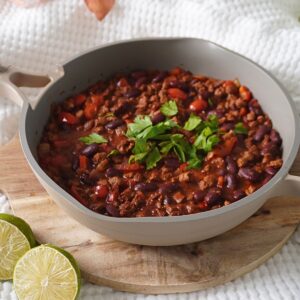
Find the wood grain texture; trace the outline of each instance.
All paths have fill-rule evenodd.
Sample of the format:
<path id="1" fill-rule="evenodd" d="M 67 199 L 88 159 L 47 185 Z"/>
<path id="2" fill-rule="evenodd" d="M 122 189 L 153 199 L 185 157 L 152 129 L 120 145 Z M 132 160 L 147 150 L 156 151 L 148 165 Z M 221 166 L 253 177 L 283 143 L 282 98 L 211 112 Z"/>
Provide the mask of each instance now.
<path id="1" fill-rule="evenodd" d="M 14 213 L 23 218 L 30 224 L 39 242 L 44 243 L 52 243 L 71 252 L 77 260 L 82 271 L 84 278 L 96 284 L 106 285 L 119 290 L 149 294 L 156 294 L 194 291 L 218 285 L 232 280 L 254 269 L 277 252 L 293 233 L 300 219 L 300 199 L 288 197 L 274 198 L 268 201 L 261 211 L 234 229 L 218 237 L 198 243 L 180 246 L 166 247 L 150 247 L 128 244 L 112 240 L 107 237 L 98 234 L 84 227 L 68 216 L 52 201 L 36 179 L 23 156 L 18 138 L 14 138 L 11 143 L 0 149 L 0 164 L 2 171 L 0 178 L 0 188 L 7 193 Z M 300 155 L 297 159 L 292 169 L 293 174 L 300 175 Z"/>

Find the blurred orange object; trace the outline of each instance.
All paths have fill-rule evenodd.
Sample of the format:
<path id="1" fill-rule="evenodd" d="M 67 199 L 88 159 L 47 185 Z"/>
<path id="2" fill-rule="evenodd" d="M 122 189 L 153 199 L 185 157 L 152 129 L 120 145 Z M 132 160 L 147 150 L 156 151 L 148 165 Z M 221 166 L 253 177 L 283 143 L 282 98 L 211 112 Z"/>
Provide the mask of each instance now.
<path id="1" fill-rule="evenodd" d="M 115 4 L 115 0 L 85 0 L 85 2 L 90 11 L 94 13 L 98 20 L 103 20 L 106 15 L 107 15 L 114 5 Z"/>

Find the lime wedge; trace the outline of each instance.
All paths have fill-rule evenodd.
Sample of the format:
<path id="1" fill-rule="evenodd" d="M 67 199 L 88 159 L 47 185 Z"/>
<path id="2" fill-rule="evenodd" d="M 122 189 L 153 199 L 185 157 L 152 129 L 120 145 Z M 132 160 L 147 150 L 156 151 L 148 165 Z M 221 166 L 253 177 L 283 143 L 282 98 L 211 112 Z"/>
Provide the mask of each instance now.
<path id="1" fill-rule="evenodd" d="M 80 288 L 80 271 L 74 258 L 67 252 L 51 245 L 42 245 L 32 249 L 22 256 L 15 266 L 13 277 L 14 288 L 19 300 L 29 299 L 33 300 L 37 299 L 50 300 L 73 300 L 78 296 Z"/>
<path id="2" fill-rule="evenodd" d="M 28 224 L 23 220 L 15 216 L 1 213 L 0 216 L 0 280 L 7 280 L 12 279 L 14 267 L 18 260 L 29 250 L 35 245 L 35 240 L 32 232 Z"/>

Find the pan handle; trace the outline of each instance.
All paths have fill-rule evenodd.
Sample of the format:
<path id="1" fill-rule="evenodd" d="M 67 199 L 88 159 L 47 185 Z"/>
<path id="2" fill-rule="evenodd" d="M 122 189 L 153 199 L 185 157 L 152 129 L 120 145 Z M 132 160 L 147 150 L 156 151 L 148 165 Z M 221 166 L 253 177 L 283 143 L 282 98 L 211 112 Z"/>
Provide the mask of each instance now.
<path id="1" fill-rule="evenodd" d="M 300 176 L 290 175 L 292 174 L 287 174 L 281 181 L 276 184 L 270 192 L 269 197 L 286 196 L 292 196 L 299 197 L 300 199 Z"/>
<path id="2" fill-rule="evenodd" d="M 62 68 L 57 68 L 53 74 L 49 75 L 33 74 L 29 74 L 13 67 L 14 66 L 4 67 L 0 65 L 0 96 L 8 98 L 21 107 L 23 104 L 28 102 L 28 100 L 24 94 L 19 88 L 20 87 L 40 88 L 49 86 L 52 83 L 57 79 L 63 76 L 64 72 L 63 72 Z M 31 103 L 32 107 L 37 103 Z"/>

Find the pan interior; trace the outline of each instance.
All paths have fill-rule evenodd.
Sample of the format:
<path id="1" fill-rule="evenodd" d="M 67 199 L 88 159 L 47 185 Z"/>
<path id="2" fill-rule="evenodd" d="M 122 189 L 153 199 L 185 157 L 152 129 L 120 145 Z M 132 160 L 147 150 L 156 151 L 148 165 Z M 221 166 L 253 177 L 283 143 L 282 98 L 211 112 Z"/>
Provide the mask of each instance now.
<path id="1" fill-rule="evenodd" d="M 283 140 L 283 157 L 285 162 L 293 150 L 294 141 L 297 139 L 296 134 L 297 123 L 288 97 L 276 81 L 254 63 L 236 54 L 207 41 L 196 39 L 156 39 L 132 41 L 112 45 L 96 49 L 75 58 L 64 65 L 65 75 L 49 87 L 43 94 L 34 110 L 29 105 L 26 109 L 24 121 L 26 138 L 30 149 L 36 160 L 36 148 L 44 127 L 48 120 L 51 104 L 62 101 L 66 98 L 83 90 L 100 79 L 106 78 L 120 71 L 128 71 L 138 69 L 168 69 L 179 66 L 198 74 L 202 74 L 221 79 L 239 79 L 242 84 L 248 86 L 260 103 L 265 112 L 271 117 L 274 126 L 279 132 Z"/>

